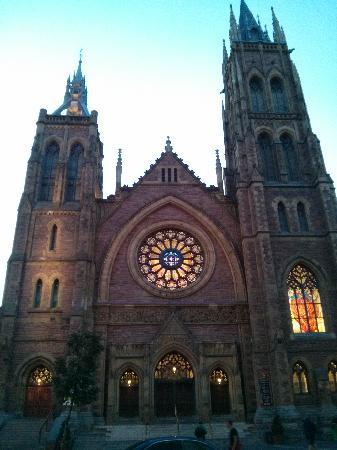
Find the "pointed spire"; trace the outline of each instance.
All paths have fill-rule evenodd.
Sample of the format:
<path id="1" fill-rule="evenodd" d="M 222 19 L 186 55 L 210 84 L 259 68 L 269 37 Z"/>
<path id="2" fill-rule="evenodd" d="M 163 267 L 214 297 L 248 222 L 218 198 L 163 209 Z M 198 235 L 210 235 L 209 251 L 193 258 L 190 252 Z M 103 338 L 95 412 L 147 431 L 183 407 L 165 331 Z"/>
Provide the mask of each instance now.
<path id="1" fill-rule="evenodd" d="M 78 66 L 75 76 L 74 74 L 74 79 L 77 81 L 81 81 L 83 79 L 81 67 L 82 63 L 82 48 L 80 51 L 80 55 L 78 65 Z"/>
<path id="2" fill-rule="evenodd" d="M 122 151 L 120 148 L 118 151 L 118 157 L 116 167 L 116 188 L 115 193 L 118 194 L 120 190 L 121 186 L 122 167 Z"/>
<path id="3" fill-rule="evenodd" d="M 263 33 L 261 27 L 257 22 L 254 17 L 244 0 L 241 0 L 240 11 L 239 25 L 239 29 L 240 35 L 242 40 L 247 41 L 263 41 Z"/>
<path id="4" fill-rule="evenodd" d="M 273 7 L 271 7 L 272 12 L 273 30 L 273 35 L 274 41 L 275 43 L 279 43 L 286 44 L 286 41 L 285 34 L 282 27 L 281 27 L 279 22 L 274 11 Z"/>
<path id="5" fill-rule="evenodd" d="M 167 136 L 166 144 L 165 148 L 165 152 L 168 152 L 166 153 L 172 152 L 173 148 L 171 145 L 171 141 L 169 136 Z"/>
<path id="6" fill-rule="evenodd" d="M 264 35 L 264 40 L 267 42 L 271 42 L 268 32 L 267 27 L 267 25 L 265 25 L 265 29 L 263 33 Z"/>
<path id="7" fill-rule="evenodd" d="M 230 5 L 230 29 L 229 34 L 230 42 L 238 41 L 239 39 L 238 27 L 237 24 L 233 10 L 232 5 Z"/>
<path id="8" fill-rule="evenodd" d="M 87 89 L 85 83 L 85 78 L 82 74 L 82 68 L 81 70 L 82 60 L 82 49 L 80 52 L 80 57 L 76 73 L 74 73 L 72 81 L 70 81 L 70 76 L 68 77 L 66 85 L 66 89 L 63 104 L 52 114 L 57 115 L 61 114 L 65 110 L 67 110 L 67 115 L 84 116 L 89 116 L 90 114 L 87 107 Z"/>
<path id="9" fill-rule="evenodd" d="M 215 150 L 216 156 L 216 169 L 217 181 L 218 187 L 221 192 L 223 192 L 223 185 L 222 168 L 219 156 L 219 150 Z"/>
<path id="10" fill-rule="evenodd" d="M 225 88 L 225 81 L 226 69 L 228 61 L 228 54 L 227 52 L 225 40 L 223 38 L 223 60 L 222 67 L 223 85 L 224 87 L 222 92 L 224 92 Z"/>

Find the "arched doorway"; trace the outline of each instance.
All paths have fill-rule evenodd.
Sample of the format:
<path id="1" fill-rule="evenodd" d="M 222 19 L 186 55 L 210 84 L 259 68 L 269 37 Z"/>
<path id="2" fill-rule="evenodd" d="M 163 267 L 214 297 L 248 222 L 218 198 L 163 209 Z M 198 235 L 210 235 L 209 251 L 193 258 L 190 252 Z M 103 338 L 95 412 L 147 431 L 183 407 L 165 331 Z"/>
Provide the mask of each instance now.
<path id="1" fill-rule="evenodd" d="M 24 412 L 26 416 L 44 417 L 49 413 L 52 407 L 52 373 L 48 368 L 42 365 L 40 365 L 32 369 L 28 377 L 26 389 L 25 406 Z"/>
<path id="2" fill-rule="evenodd" d="M 120 378 L 119 383 L 119 415 L 122 417 L 135 417 L 139 415 L 139 377 L 134 371 L 130 370 L 126 370 Z"/>
<path id="3" fill-rule="evenodd" d="M 230 407 L 229 384 L 227 375 L 224 370 L 220 368 L 216 368 L 210 375 L 210 383 L 211 405 L 211 410 L 213 415 L 222 415 L 230 413 Z"/>
<path id="4" fill-rule="evenodd" d="M 176 352 L 172 352 L 165 355 L 158 363 L 156 367 L 154 376 L 155 380 L 154 388 L 155 408 L 155 412 L 157 416 L 175 416 L 173 415 L 186 416 L 193 415 L 195 410 L 195 387 L 193 370 L 190 364 L 183 355 Z"/>

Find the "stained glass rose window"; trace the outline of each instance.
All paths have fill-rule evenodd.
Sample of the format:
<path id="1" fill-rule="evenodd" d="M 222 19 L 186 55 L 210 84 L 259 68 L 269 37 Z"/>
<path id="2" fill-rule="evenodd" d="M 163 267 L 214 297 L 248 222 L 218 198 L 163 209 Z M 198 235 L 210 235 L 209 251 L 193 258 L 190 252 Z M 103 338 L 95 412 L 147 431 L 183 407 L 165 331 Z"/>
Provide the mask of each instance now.
<path id="1" fill-rule="evenodd" d="M 185 231 L 173 229 L 164 229 L 156 232 L 147 237 L 141 244 L 138 251 L 138 262 L 140 270 L 146 280 L 160 289 L 172 291 L 185 288 L 196 282 L 200 276 L 204 268 L 204 252 L 198 240 Z"/>

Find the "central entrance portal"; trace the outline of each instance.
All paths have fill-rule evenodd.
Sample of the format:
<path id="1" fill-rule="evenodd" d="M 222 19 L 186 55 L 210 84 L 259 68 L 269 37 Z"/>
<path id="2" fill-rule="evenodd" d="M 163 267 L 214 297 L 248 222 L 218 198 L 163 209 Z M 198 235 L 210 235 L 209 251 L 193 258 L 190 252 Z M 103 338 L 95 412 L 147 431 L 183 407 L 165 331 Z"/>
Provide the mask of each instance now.
<path id="1" fill-rule="evenodd" d="M 189 416 L 194 414 L 195 410 L 195 391 L 194 374 L 191 366 L 184 356 L 175 352 L 167 354 L 157 365 L 155 371 L 155 383 L 154 387 L 155 409 L 156 415 L 160 417 L 179 416 Z"/>

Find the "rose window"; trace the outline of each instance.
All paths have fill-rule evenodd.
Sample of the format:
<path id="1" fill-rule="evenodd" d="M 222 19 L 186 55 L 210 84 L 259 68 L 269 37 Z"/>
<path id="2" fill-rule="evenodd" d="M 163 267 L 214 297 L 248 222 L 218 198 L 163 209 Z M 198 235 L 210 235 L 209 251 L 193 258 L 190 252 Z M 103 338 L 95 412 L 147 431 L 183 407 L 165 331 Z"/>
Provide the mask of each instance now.
<path id="1" fill-rule="evenodd" d="M 161 230 L 146 238 L 140 246 L 138 253 L 138 261 L 140 270 L 147 281 L 163 290 L 170 290 L 183 289 L 196 282 L 202 273 L 204 266 L 204 257 L 202 248 L 198 240 L 184 231 L 178 230 L 167 229 Z"/>

